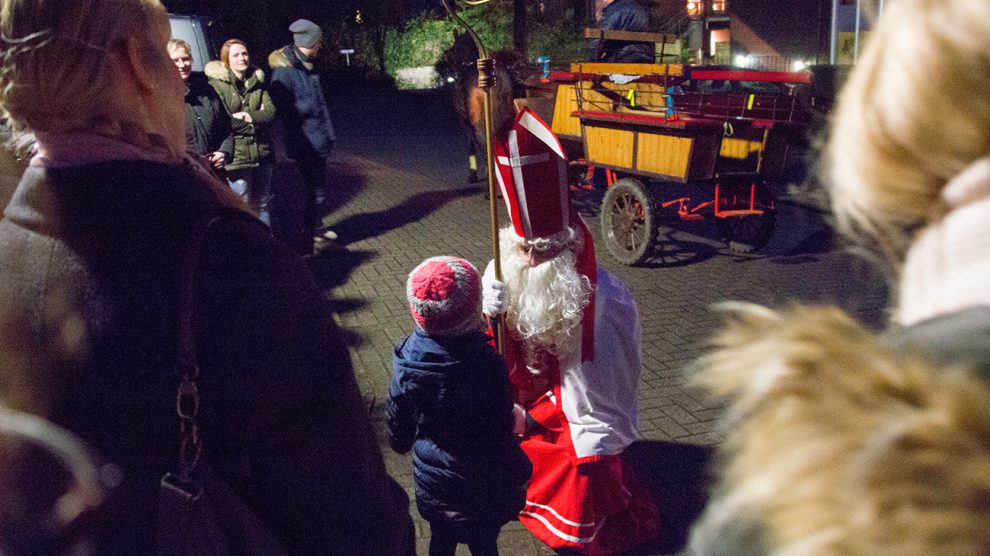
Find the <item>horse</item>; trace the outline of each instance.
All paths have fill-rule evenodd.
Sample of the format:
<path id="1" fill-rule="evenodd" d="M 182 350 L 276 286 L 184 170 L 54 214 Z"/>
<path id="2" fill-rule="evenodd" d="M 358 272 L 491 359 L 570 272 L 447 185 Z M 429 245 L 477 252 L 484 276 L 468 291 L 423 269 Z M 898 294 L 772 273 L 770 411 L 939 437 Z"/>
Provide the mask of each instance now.
<path id="1" fill-rule="evenodd" d="M 478 75 L 477 68 L 478 50 L 468 34 L 460 34 L 456 38 L 452 47 L 443 53 L 437 65 L 438 73 L 447 81 L 453 107 L 467 144 L 469 165 L 468 181 L 475 182 L 483 180 L 485 174 L 479 174 L 478 169 L 486 170 L 486 144 L 483 109 L 485 91 L 478 86 Z M 492 107 L 492 134 L 511 122 L 515 114 L 513 99 L 525 96 L 525 76 L 533 71 L 519 53 L 509 50 L 500 50 L 493 53 L 495 82 L 491 89 Z"/>

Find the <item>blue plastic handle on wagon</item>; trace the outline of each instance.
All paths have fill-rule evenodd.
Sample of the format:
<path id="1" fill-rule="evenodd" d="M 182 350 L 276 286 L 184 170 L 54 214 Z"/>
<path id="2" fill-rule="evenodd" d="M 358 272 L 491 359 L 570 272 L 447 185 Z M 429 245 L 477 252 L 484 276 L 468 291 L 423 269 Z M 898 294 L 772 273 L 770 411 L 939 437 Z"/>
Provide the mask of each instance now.
<path id="1" fill-rule="evenodd" d="M 537 63 L 542 66 L 542 72 L 540 77 L 545 79 L 548 78 L 550 70 L 550 60 L 549 56 L 541 55 L 536 59 Z"/>

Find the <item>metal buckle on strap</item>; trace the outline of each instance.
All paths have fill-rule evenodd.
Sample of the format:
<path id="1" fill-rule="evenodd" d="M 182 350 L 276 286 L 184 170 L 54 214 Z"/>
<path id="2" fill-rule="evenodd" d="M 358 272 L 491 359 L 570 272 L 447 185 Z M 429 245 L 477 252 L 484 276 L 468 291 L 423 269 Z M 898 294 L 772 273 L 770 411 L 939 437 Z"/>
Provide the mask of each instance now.
<path id="1" fill-rule="evenodd" d="M 173 492 L 182 498 L 189 502 L 195 502 L 200 498 L 203 492 L 202 486 L 196 481 L 190 478 L 182 478 L 180 475 L 172 473 L 166 473 L 162 478 L 160 482 L 162 487 L 166 487 L 169 491 Z"/>

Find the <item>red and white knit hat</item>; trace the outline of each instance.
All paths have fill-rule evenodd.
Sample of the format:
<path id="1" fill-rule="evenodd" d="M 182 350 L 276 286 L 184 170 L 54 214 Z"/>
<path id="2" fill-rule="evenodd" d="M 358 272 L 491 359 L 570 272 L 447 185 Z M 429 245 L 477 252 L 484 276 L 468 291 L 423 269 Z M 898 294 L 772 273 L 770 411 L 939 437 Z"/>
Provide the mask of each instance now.
<path id="1" fill-rule="evenodd" d="M 467 332 L 480 326 L 482 295 L 479 275 L 475 267 L 464 259 L 448 256 L 439 256 L 426 259 L 411 271 L 407 280 L 406 291 L 412 317 L 420 328 L 430 335 L 449 335 Z"/>
<path id="2" fill-rule="evenodd" d="M 512 125 L 493 139 L 493 147 L 497 178 L 516 234 L 526 239 L 544 238 L 562 232 L 571 222 L 570 200 L 567 179 L 567 160 L 560 142 L 547 124 L 528 108 L 523 108 L 517 115 Z"/>

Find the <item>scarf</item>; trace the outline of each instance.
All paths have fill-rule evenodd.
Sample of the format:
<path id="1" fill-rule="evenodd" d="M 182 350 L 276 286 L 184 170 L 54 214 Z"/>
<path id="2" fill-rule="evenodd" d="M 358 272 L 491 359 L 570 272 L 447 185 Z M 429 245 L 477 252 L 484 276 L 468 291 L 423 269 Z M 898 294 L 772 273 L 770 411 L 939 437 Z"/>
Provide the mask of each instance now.
<path id="1" fill-rule="evenodd" d="M 961 310 L 976 305 L 990 305 L 990 156 L 976 161 L 947 183 L 941 193 L 941 197 L 951 208 L 946 216 L 924 228 L 909 248 L 901 277 L 900 296 L 897 319 L 902 325 L 909 325 L 937 316 Z"/>
<path id="2" fill-rule="evenodd" d="M 30 162 L 31 166 L 54 168 L 60 168 L 85 165 L 102 162 L 135 160 L 177 164 L 178 160 L 163 146 L 163 141 L 156 137 L 148 135 L 148 145 L 144 147 L 123 141 L 117 138 L 90 132 L 51 133 L 47 132 L 35 132 L 35 153 Z"/>
<path id="3" fill-rule="evenodd" d="M 306 70 L 311 72 L 315 69 L 315 64 L 314 59 L 310 58 L 297 47 L 292 46 L 294 52 L 297 58 Z"/>
<path id="4" fill-rule="evenodd" d="M 153 135 L 147 135 L 148 146 L 139 146 L 110 136 L 89 132 L 52 133 L 46 132 L 35 132 L 34 155 L 30 162 L 31 166 L 51 168 L 62 168 L 114 161 L 145 161 L 166 164 L 189 164 L 192 169 L 210 189 L 218 201 L 225 206 L 249 212 L 243 201 L 209 167 L 202 157 L 195 157 L 188 154 L 180 158 L 171 153 L 164 145 L 164 141 Z"/>

